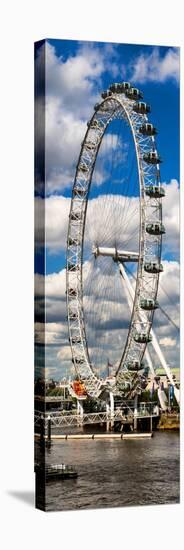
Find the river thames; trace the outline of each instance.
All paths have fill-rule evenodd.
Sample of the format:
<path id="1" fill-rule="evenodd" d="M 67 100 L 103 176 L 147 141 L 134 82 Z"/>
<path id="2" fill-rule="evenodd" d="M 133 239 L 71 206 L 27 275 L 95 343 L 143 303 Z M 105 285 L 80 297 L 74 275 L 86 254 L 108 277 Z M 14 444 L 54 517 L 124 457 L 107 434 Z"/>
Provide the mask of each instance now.
<path id="1" fill-rule="evenodd" d="M 48 481 L 46 489 L 46 511 L 87 509 L 160 504 L 171 504 L 179 502 L 179 432 L 162 432 L 156 431 L 152 439 L 128 440 L 77 440 L 59 441 L 52 443 L 51 448 L 46 450 L 46 463 L 51 464 L 65 463 L 76 466 L 79 475 L 77 479 L 68 479 L 61 481 Z"/>

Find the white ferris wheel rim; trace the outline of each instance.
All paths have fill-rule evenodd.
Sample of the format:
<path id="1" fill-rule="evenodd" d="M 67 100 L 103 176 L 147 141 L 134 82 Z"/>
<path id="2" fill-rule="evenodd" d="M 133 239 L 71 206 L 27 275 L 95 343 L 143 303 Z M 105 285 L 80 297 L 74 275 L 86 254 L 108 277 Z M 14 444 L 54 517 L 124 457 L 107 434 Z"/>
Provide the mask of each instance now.
<path id="1" fill-rule="evenodd" d="M 89 191 L 99 149 L 106 129 L 119 112 L 127 119 L 132 135 L 135 148 L 135 154 L 138 172 L 140 199 L 139 253 L 136 286 L 131 319 L 126 343 L 116 373 L 116 384 L 118 385 L 122 377 L 127 370 L 126 365 L 138 357 L 141 364 L 146 348 L 147 342 L 134 342 L 135 326 L 139 333 L 144 325 L 146 337 L 149 337 L 153 319 L 154 311 L 144 313 L 144 321 L 140 314 L 139 303 L 141 292 L 144 296 L 146 286 L 151 294 L 151 298 L 156 301 L 160 271 L 153 273 L 146 272 L 145 265 L 149 264 L 150 258 L 154 258 L 156 265 L 160 266 L 161 254 L 162 234 L 152 237 L 146 231 L 146 224 L 149 219 L 147 214 L 150 208 L 150 199 L 146 195 L 146 189 L 151 185 L 160 185 L 160 178 L 159 163 L 152 165 L 147 164 L 142 157 L 145 153 L 155 149 L 155 141 L 154 136 L 142 136 L 139 132 L 140 126 L 148 122 L 147 115 L 134 112 L 132 100 L 128 99 L 124 94 L 119 95 L 114 93 L 109 96 L 99 104 L 89 123 L 82 145 L 77 165 L 75 178 L 73 187 L 68 228 L 67 249 L 66 288 L 69 336 L 74 366 L 79 377 L 85 384 L 88 393 L 93 396 L 98 395 L 100 391 L 101 381 L 94 371 L 90 359 L 84 321 L 83 300 L 83 250 L 87 207 Z M 154 200 L 155 212 L 155 221 L 162 223 L 162 202 L 160 197 Z M 81 172 L 82 165 L 88 167 L 86 173 Z M 154 247 L 157 246 L 157 255 L 155 258 Z"/>

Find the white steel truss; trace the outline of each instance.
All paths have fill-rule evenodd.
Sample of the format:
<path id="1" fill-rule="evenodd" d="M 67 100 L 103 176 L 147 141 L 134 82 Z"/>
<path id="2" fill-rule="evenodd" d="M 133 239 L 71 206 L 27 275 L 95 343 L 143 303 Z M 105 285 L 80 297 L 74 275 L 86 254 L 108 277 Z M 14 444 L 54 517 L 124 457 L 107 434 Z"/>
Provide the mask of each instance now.
<path id="1" fill-rule="evenodd" d="M 180 404 L 180 394 L 179 390 L 176 385 L 175 379 L 173 377 L 170 367 L 168 366 L 162 351 L 155 333 L 152 327 L 150 333 L 151 333 L 152 339 L 151 343 L 158 358 L 161 365 L 165 371 L 169 382 L 173 385 L 174 389 L 174 393 L 177 403 Z M 127 300 L 131 308 L 130 299 L 133 304 L 134 296 L 134 290 L 132 285 L 127 274 L 123 265 L 119 261 L 119 270 L 127 288 L 128 291 Z M 150 355 L 147 348 L 146 349 L 145 356 L 152 374 L 155 374 Z M 144 323 L 144 312 L 139 308 L 139 316 L 143 318 Z"/>
<path id="2" fill-rule="evenodd" d="M 46 432 L 48 419 L 50 419 L 53 428 L 62 427 L 71 427 L 79 425 L 79 418 L 81 422 L 81 425 L 88 424 L 88 425 L 93 424 L 105 422 L 112 420 L 112 414 L 110 408 L 103 412 L 89 413 L 85 413 L 82 415 L 74 413 L 54 412 L 45 413 L 44 415 L 38 412 L 35 413 L 35 429 L 39 425 L 41 415 L 44 420 L 44 426 Z M 150 403 L 140 403 L 137 409 L 136 416 L 138 418 L 144 418 L 157 417 L 159 413 L 156 407 L 156 402 Z M 113 421 L 133 422 L 134 416 L 134 409 L 130 407 L 125 406 L 120 409 L 114 411 L 113 416 Z"/>

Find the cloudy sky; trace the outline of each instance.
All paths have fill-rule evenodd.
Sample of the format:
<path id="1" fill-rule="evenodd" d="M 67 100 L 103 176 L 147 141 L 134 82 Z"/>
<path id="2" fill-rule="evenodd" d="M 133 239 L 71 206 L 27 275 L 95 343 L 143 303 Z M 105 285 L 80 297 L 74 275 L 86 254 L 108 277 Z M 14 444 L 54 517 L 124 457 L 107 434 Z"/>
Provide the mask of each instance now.
<path id="1" fill-rule="evenodd" d="M 38 180 L 35 207 L 39 213 L 45 209 L 46 239 L 46 274 L 45 281 L 46 303 L 46 376 L 57 379 L 73 375 L 66 319 L 65 288 L 66 238 L 71 192 L 75 174 L 75 170 L 82 140 L 86 131 L 86 123 L 92 117 L 94 104 L 100 101 L 100 94 L 113 82 L 127 80 L 143 91 L 145 100 L 152 106 L 150 119 L 158 129 L 157 144 L 159 152 L 163 160 L 161 167 L 161 178 L 167 194 L 163 202 L 163 220 L 166 230 L 163 245 L 163 256 L 164 273 L 160 276 L 159 303 L 174 322 L 179 327 L 179 50 L 175 48 L 79 42 L 73 41 L 47 40 L 46 47 L 46 195 L 43 199 Z M 94 322 L 90 316 L 91 309 L 95 310 L 96 304 L 94 287 L 87 284 L 90 273 L 94 267 L 88 255 L 89 247 L 97 238 L 103 240 L 107 236 L 108 246 L 112 245 L 110 226 L 119 235 L 118 215 L 114 216 L 125 204 L 125 193 L 118 189 L 118 167 L 115 173 L 117 184 L 115 195 L 109 200 L 108 219 L 108 231 L 102 235 L 100 223 L 102 208 L 109 177 L 111 159 L 116 149 L 116 165 L 120 164 L 124 166 L 120 181 L 128 179 L 132 146 L 128 128 L 122 131 L 116 124 L 110 130 L 104 141 L 95 170 L 87 217 L 86 256 L 86 294 L 84 306 L 89 329 L 90 351 L 100 373 L 99 345 L 103 349 L 107 359 L 114 362 L 118 360 L 118 353 L 126 336 L 129 317 L 118 275 L 110 263 L 104 273 L 102 264 L 99 288 L 98 305 L 103 303 L 101 319 L 103 326 L 98 337 L 90 328 Z M 179 333 L 164 314 L 160 311 L 155 314 L 154 327 L 162 349 L 170 366 L 179 366 Z M 134 192 L 131 187 L 125 191 L 129 200 L 129 214 L 126 218 L 126 241 L 131 247 L 136 247 L 136 227 L 138 211 L 138 193 L 135 183 Z M 43 342 L 44 327 L 41 314 L 37 319 L 36 330 L 38 344 Z M 42 296 L 43 274 L 37 267 L 36 280 L 36 291 L 38 299 Z M 39 44 L 36 50 L 36 71 L 43 67 L 43 45 Z M 39 257 L 40 251 L 40 226 L 42 219 L 41 215 L 36 218 L 36 239 Z M 42 361 L 42 346 L 38 345 L 36 371 L 38 377 L 41 373 Z M 131 181 L 136 182 L 136 166 L 132 159 Z M 42 99 L 39 91 L 35 102 L 41 105 Z M 110 354 L 110 347 L 117 350 L 117 354 Z M 159 366 L 156 358 L 152 355 L 154 365 Z M 93 302 L 89 295 L 89 288 L 93 297 Z M 43 304 L 40 298 L 40 309 Z"/>

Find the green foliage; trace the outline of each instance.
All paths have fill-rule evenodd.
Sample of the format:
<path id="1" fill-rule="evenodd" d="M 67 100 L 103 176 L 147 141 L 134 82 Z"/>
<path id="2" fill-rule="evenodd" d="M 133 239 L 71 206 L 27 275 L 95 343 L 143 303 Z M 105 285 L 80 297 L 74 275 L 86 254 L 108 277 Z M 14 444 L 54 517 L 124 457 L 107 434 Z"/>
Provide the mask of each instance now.
<path id="1" fill-rule="evenodd" d="M 46 394 L 48 396 L 64 396 L 64 389 L 62 388 L 48 388 Z"/>
<path id="2" fill-rule="evenodd" d="M 157 390 L 154 391 L 152 395 L 152 398 L 149 390 L 144 390 L 141 394 L 139 398 L 139 402 L 158 402 L 158 397 Z"/>

